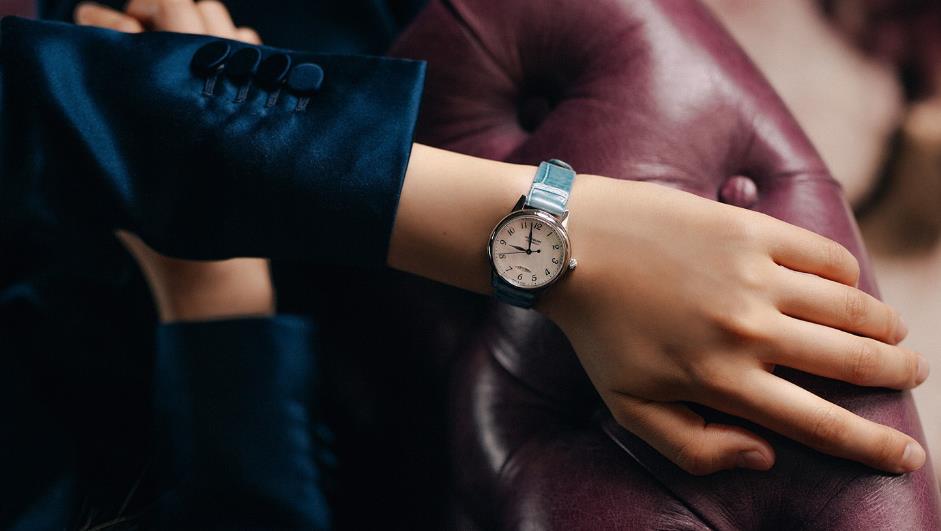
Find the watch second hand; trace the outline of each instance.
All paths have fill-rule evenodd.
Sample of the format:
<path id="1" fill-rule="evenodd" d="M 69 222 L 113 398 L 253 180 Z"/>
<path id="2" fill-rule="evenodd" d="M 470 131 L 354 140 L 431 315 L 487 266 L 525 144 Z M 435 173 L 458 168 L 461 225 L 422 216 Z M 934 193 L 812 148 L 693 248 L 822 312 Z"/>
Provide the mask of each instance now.
<path id="1" fill-rule="evenodd" d="M 540 253 L 542 249 L 537 249 L 537 250 L 529 252 L 525 250 L 521 251 L 515 251 L 511 252 L 499 253 L 497 253 L 503 255 L 512 254 L 521 254 L 526 253 L 524 254 L 536 253 Z"/>

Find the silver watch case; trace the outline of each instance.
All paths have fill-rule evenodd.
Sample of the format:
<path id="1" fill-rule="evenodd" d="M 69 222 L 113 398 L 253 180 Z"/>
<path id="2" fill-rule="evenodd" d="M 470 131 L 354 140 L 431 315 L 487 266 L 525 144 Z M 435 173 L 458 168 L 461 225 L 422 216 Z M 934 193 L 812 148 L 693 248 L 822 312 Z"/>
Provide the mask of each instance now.
<path id="1" fill-rule="evenodd" d="M 567 228 L 568 210 L 560 217 L 540 209 L 522 208 L 525 199 L 524 195 L 514 210 L 505 216 L 494 226 L 487 244 L 487 255 L 490 262 L 492 273 L 496 275 L 502 280 L 506 282 L 498 273 L 493 258 L 492 248 L 499 228 L 508 222 L 520 217 L 529 216 L 534 216 L 551 226 L 559 233 L 564 245 L 565 250 L 563 263 L 567 264 L 556 277 L 546 284 L 535 288 L 529 288 L 513 285 L 513 288 L 528 291 L 541 291 L 550 287 L 564 277 L 566 273 L 574 269 L 578 263 L 572 256 L 572 250 Z"/>

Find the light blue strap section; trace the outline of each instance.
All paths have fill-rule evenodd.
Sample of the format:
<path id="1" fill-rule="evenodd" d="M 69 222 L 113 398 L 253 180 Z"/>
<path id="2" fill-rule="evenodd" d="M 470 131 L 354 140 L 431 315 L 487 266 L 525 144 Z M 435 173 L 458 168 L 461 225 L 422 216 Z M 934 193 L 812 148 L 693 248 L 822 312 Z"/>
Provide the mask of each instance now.
<path id="1" fill-rule="evenodd" d="M 566 211 L 566 207 L 573 183 L 576 174 L 570 166 L 564 162 L 554 159 L 547 162 L 542 162 L 539 166 L 531 188 L 526 198 L 525 207 L 540 209 L 561 217 Z"/>

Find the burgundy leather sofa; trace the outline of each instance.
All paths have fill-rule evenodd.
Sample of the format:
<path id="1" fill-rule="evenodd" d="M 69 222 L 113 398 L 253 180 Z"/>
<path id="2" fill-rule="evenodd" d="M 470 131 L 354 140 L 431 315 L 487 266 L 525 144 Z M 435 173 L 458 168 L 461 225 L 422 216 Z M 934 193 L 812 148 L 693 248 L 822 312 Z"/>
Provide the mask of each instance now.
<path id="1" fill-rule="evenodd" d="M 748 426 L 768 438 L 778 455 L 771 472 L 733 471 L 702 477 L 689 476 L 612 421 L 592 389 L 566 339 L 554 325 L 539 316 L 402 275 L 390 274 L 391 279 L 357 279 L 355 285 L 337 284 L 324 299 L 325 340 L 342 345 L 350 355 L 327 363 L 328 390 L 324 405 L 337 430 L 341 469 L 336 521 L 342 528 L 375 525 L 409 528 L 608 530 L 613 529 L 941 529 L 938 492 L 929 464 L 914 474 L 895 476 L 820 454 L 751 424 L 698 407 L 708 419 Z M 553 156 L 568 161 L 578 170 L 617 178 L 652 181 L 767 214 L 806 227 L 843 243 L 861 260 L 861 289 L 879 295 L 855 223 L 838 186 L 777 96 L 718 23 L 694 0 L 433 0 L 393 47 L 391 54 L 427 60 L 429 67 L 417 141 L 487 158 L 534 163 Z M 778 367 L 777 373 L 863 416 L 896 427 L 925 442 L 910 393 L 860 388 Z M 331 336 L 332 324 L 376 322 L 375 328 Z M 369 294 L 369 306 L 350 291 Z"/>

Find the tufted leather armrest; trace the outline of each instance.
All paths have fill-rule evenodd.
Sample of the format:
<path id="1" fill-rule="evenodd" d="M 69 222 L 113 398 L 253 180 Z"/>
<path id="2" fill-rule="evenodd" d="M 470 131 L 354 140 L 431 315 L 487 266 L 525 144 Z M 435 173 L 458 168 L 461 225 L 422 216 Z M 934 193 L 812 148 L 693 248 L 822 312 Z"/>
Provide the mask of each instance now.
<path id="1" fill-rule="evenodd" d="M 417 141 L 483 157 L 531 163 L 554 156 L 568 161 L 580 171 L 627 179 L 652 181 L 775 216 L 840 241 L 859 258 L 863 271 L 860 288 L 878 295 L 859 234 L 839 188 L 782 103 L 729 36 L 698 3 L 688 0 L 433 0 L 394 47 L 391 54 L 430 62 Z M 894 476 L 823 455 L 760 428 L 701 408 L 707 420 L 741 424 L 767 437 L 777 451 L 777 463 L 771 472 L 732 471 L 699 478 L 685 474 L 634 436 L 617 426 L 603 408 L 561 331 L 537 314 L 495 304 L 454 367 L 451 403 L 451 445 L 460 504 L 482 528 L 567 529 L 747 529 L 770 528 L 873 529 L 881 528 L 922 529 L 940 527 L 938 492 L 929 464 L 914 474 Z M 778 374 L 867 418 L 895 427 L 924 440 L 910 393 L 855 387 L 781 368 Z"/>

